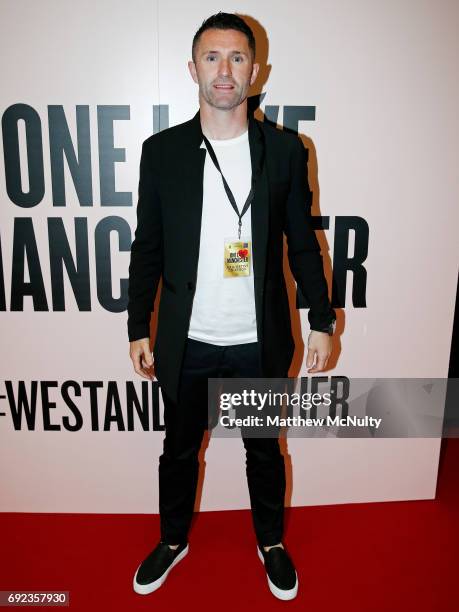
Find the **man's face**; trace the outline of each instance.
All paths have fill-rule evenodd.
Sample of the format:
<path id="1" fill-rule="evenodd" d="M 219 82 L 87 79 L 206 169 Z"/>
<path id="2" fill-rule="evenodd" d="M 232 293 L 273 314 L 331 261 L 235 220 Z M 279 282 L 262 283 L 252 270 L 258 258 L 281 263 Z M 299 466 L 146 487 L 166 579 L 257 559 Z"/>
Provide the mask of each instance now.
<path id="1" fill-rule="evenodd" d="M 252 57 L 247 38 L 243 33 L 236 30 L 228 30 L 210 29 L 203 32 L 195 48 L 195 61 L 188 62 L 188 66 L 193 79 L 199 86 L 200 94 L 210 106 L 223 110 L 229 110 L 241 104 L 247 97 L 249 88 L 255 80 L 260 66 L 252 62 Z"/>

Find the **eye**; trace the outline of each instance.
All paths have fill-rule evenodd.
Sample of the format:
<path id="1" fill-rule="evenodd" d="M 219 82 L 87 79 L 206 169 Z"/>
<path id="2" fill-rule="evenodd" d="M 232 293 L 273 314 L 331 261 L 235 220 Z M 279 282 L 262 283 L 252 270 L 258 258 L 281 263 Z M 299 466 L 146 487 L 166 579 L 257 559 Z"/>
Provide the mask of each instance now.
<path id="1" fill-rule="evenodd" d="M 243 61 L 243 57 L 241 55 L 237 55 L 232 58 L 238 63 L 241 63 Z"/>
<path id="2" fill-rule="evenodd" d="M 214 55 L 210 55 L 205 58 L 209 61 L 213 61 L 212 60 L 216 59 L 216 56 Z"/>

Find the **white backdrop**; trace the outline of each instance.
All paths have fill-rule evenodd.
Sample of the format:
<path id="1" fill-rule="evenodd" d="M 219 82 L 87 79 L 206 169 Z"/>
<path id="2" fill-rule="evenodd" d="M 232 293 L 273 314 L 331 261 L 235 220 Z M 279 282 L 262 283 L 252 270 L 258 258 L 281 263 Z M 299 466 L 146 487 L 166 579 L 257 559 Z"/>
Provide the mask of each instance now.
<path id="1" fill-rule="evenodd" d="M 262 54 L 265 96 L 261 105 L 278 106 L 280 127 L 285 106 L 314 106 L 316 120 L 299 122 L 299 132 L 318 158 L 313 213 L 331 217 L 329 229 L 319 233 L 329 278 L 337 216 L 360 216 L 369 226 L 365 309 L 352 303 L 352 274 L 348 277 L 345 309 L 339 312 L 335 367 L 327 374 L 354 377 L 447 377 L 457 275 L 458 125 L 459 89 L 457 75 L 459 5 L 454 0 L 370 2 L 363 0 L 265 2 L 254 0 L 221 6 L 207 0 L 201 2 L 133 0 L 128 4 L 106 0 L 21 2 L 2 0 L 0 21 L 3 137 L 14 105 L 29 105 L 38 115 L 41 124 L 45 195 L 32 207 L 19 206 L 8 194 L 5 171 L 0 174 L 1 248 L 6 310 L 1 313 L 2 365 L 0 383 L 0 511 L 63 512 L 157 512 L 157 460 L 162 448 L 162 431 L 143 431 L 137 419 L 133 431 L 122 431 L 115 422 L 109 431 L 103 431 L 103 416 L 114 389 L 119 391 L 121 412 L 125 409 L 126 385 L 132 380 L 140 397 L 143 381 L 134 374 L 130 360 L 125 310 L 108 310 L 96 282 L 104 279 L 99 265 L 108 259 L 105 252 L 96 260 L 96 244 L 106 220 L 133 235 L 141 142 L 152 133 L 152 105 L 167 105 L 170 126 L 191 118 L 198 108 L 197 90 L 187 70 L 193 34 L 205 18 L 219 10 L 238 11 L 259 21 L 269 38 L 269 50 Z M 434 498 L 440 439 L 352 439 L 291 439 L 288 443 L 290 481 L 288 503 L 295 505 Z M 80 205 L 70 172 L 64 162 L 66 206 L 53 206 L 50 158 L 48 106 L 62 105 L 74 145 L 77 141 L 76 105 L 88 106 L 93 205 Z M 71 284 L 64 270 L 65 311 L 53 308 L 48 221 L 61 217 L 72 254 L 76 257 L 75 218 L 86 219 L 90 310 L 80 311 Z M 201 510 L 249 507 L 241 440 L 213 438 L 207 450 Z M 98 139 L 98 106 L 128 106 L 127 117 L 113 122 L 114 146 L 123 150 L 114 164 L 116 192 L 132 192 L 132 206 L 101 205 L 99 182 L 99 151 L 105 132 Z M 47 310 L 39 310 L 27 294 L 19 311 L 12 308 L 13 266 L 21 259 L 19 219 L 30 219 L 38 254 L 28 253 L 42 275 Z M 129 264 L 129 249 L 113 230 L 109 236 L 113 305 L 121 298 Z M 36 417 L 15 428 L 13 416 L 23 390 L 29 403 L 36 380 Z M 63 385 L 68 380 L 81 387 L 81 395 L 68 391 L 82 416 L 81 429 L 66 431 L 65 418 L 75 425 L 75 416 L 63 399 Z M 18 121 L 22 191 L 28 193 L 27 153 L 24 122 Z M 94 430 L 90 418 L 98 399 L 99 430 Z M 307 311 L 300 311 L 304 339 L 308 335 Z M 30 282 L 28 263 L 22 280 Z M 92 397 L 84 381 L 93 382 Z M 54 430 L 44 425 L 47 413 Z M 38 159 L 35 148 L 28 155 Z"/>

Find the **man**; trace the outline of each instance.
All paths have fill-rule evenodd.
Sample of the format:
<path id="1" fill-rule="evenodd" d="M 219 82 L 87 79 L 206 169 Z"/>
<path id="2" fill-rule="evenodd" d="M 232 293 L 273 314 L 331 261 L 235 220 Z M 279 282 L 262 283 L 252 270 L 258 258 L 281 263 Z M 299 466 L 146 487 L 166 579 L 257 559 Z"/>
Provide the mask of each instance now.
<path id="1" fill-rule="evenodd" d="M 206 20 L 193 38 L 192 59 L 188 65 L 193 80 L 199 85 L 199 110 L 193 119 L 153 135 L 144 142 L 141 154 L 137 227 L 131 249 L 129 276 L 128 329 L 131 357 L 136 372 L 144 378 L 153 379 L 153 361 L 149 343 L 151 310 L 160 278 L 162 283 L 157 332 L 153 353 L 155 374 L 161 385 L 164 402 L 165 435 L 163 452 L 159 461 L 159 500 L 161 540 L 136 570 L 133 590 L 144 595 L 162 586 L 170 570 L 188 553 L 188 534 L 194 506 L 198 471 L 198 453 L 207 423 L 207 381 L 209 377 L 286 377 L 294 351 L 288 301 L 282 265 L 283 233 L 287 235 L 289 263 L 296 282 L 310 302 L 309 319 L 312 330 L 309 337 L 307 363 L 310 372 L 323 371 L 329 357 L 335 314 L 329 302 L 319 245 L 311 226 L 305 150 L 298 136 L 281 131 L 248 115 L 247 98 L 249 87 L 255 82 L 260 65 L 255 62 L 255 41 L 251 29 L 239 16 L 220 12 Z M 264 563 L 270 590 L 279 599 L 293 599 L 299 586 L 295 568 L 282 542 L 285 483 L 284 461 L 277 438 L 243 438 L 246 454 L 247 478 L 259 557 Z"/>

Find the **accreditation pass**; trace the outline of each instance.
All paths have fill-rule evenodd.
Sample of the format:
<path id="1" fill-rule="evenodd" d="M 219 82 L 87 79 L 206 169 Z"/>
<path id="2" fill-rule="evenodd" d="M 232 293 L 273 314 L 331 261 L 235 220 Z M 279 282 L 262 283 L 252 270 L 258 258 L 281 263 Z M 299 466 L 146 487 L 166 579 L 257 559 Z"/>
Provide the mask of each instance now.
<path id="1" fill-rule="evenodd" d="M 246 238 L 224 238 L 224 277 L 233 277 L 250 276 L 251 247 L 251 241 Z"/>

